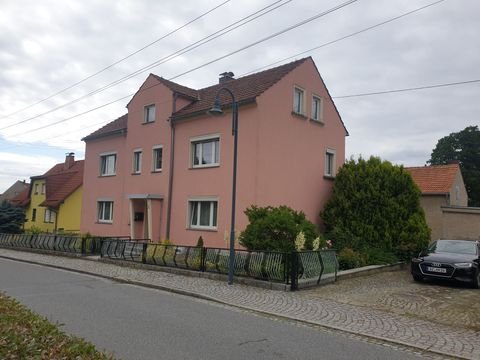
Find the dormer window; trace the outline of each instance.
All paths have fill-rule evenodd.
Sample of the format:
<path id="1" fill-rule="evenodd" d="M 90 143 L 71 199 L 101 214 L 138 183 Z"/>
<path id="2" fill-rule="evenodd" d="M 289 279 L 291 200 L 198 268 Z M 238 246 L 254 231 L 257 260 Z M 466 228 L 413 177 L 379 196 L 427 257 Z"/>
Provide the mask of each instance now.
<path id="1" fill-rule="evenodd" d="M 150 123 L 155 121 L 155 105 L 153 104 L 144 107 L 144 123 Z"/>

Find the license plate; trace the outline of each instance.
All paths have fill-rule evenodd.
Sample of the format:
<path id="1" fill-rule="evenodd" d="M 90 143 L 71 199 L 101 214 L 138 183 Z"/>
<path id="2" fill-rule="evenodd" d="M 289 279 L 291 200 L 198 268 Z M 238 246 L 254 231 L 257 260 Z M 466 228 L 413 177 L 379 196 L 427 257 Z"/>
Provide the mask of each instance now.
<path id="1" fill-rule="evenodd" d="M 446 273 L 447 271 L 448 270 L 444 268 L 428 267 L 427 266 L 427 271 L 432 272 L 442 273 Z"/>

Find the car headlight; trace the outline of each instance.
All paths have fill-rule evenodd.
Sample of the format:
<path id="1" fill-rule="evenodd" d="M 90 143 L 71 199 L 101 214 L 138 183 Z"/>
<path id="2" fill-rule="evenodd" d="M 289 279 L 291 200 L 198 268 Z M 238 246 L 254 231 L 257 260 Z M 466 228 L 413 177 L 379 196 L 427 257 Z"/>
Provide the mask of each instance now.
<path id="1" fill-rule="evenodd" d="M 414 263 L 419 263 L 423 262 L 423 259 L 421 258 L 412 258 L 411 262 L 412 261 Z"/>
<path id="2" fill-rule="evenodd" d="M 473 264 L 469 262 L 466 262 L 462 263 L 456 263 L 454 264 L 456 267 L 469 268 L 473 266 Z"/>

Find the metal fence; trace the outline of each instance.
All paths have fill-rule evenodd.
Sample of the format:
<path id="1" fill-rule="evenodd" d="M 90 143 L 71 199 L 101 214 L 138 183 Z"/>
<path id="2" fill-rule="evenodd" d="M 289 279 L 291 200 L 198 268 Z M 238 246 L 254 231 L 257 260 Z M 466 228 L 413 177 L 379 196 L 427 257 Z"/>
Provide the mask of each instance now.
<path id="1" fill-rule="evenodd" d="M 71 253 L 75 254 L 86 255 L 100 254 L 101 250 L 101 245 L 105 238 L 103 237 L 82 237 L 77 235 L 45 234 L 10 234 L 0 233 L 0 247 L 7 247 L 31 249 L 43 250 L 55 252 Z M 110 237 L 107 239 L 113 239 L 116 241 L 125 241 L 130 240 L 130 237 Z"/>
<path id="2" fill-rule="evenodd" d="M 319 283 L 323 280 L 335 281 L 338 268 L 335 250 L 304 251 L 288 253 L 284 252 L 235 250 L 234 269 L 234 276 L 247 277 L 267 281 L 289 284 L 291 289 L 293 290 Z M 111 239 L 102 240 L 101 257 L 136 262 L 160 266 L 223 274 L 228 274 L 229 254 L 229 249 L 171 245 L 152 243 L 148 240 L 122 241 Z"/>

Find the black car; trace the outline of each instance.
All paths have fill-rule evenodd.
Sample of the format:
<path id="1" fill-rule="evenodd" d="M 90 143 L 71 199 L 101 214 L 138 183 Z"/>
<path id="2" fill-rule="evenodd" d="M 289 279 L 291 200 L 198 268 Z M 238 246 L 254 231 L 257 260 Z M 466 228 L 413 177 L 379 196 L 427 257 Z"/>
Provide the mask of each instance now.
<path id="1" fill-rule="evenodd" d="M 418 257 L 412 259 L 411 264 L 411 273 L 415 281 L 420 281 L 425 278 L 449 280 L 453 280 L 470 283 L 476 288 L 480 288 L 480 245 L 478 241 L 458 240 L 436 240 L 428 248 L 420 253 Z"/>

